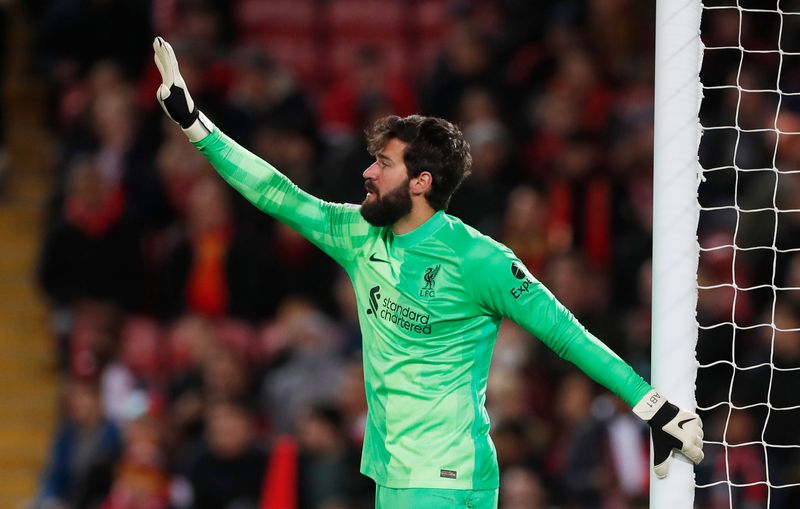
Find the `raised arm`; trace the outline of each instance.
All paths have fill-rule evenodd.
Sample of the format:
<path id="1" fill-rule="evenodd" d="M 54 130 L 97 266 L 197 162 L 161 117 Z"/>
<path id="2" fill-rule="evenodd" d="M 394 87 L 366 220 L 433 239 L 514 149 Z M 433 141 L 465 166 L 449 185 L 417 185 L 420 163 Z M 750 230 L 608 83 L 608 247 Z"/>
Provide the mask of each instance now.
<path id="1" fill-rule="evenodd" d="M 545 286 L 533 277 L 521 261 L 508 249 L 498 245 L 487 248 L 487 252 L 476 258 L 481 260 L 481 270 L 472 271 L 476 279 L 473 286 L 477 299 L 487 312 L 509 318 L 537 337 L 560 356 L 574 364 L 590 377 L 616 394 L 632 407 L 634 412 L 651 426 L 654 448 L 654 469 L 657 477 L 666 477 L 673 450 L 680 452 L 695 463 L 702 461 L 702 423 L 697 415 L 672 405 L 637 374 L 631 367 L 602 342 L 583 327 L 569 310 L 561 304 Z"/>
<path id="2" fill-rule="evenodd" d="M 160 37 L 156 37 L 153 44 L 155 61 L 162 77 L 162 82 L 157 91 L 157 99 L 168 116 L 179 124 L 189 139 L 207 158 L 212 165 L 227 182 L 258 208 L 290 226 L 346 267 L 353 256 L 354 251 L 368 235 L 370 226 L 361 216 L 356 206 L 328 203 L 301 190 L 270 164 L 246 150 L 219 130 L 196 106 L 179 71 L 178 63 L 171 45 Z"/>

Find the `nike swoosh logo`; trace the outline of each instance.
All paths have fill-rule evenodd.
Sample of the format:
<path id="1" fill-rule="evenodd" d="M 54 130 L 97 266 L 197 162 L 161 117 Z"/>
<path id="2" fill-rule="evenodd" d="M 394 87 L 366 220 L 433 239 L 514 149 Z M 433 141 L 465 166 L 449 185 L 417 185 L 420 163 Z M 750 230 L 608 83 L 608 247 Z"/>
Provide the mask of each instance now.
<path id="1" fill-rule="evenodd" d="M 683 426 L 687 423 L 694 420 L 695 418 L 693 417 L 679 422 L 677 425 L 680 429 L 684 429 Z"/>
<path id="2" fill-rule="evenodd" d="M 369 260 L 373 262 L 391 263 L 387 260 L 381 259 L 376 257 L 374 253 L 370 255 Z"/>

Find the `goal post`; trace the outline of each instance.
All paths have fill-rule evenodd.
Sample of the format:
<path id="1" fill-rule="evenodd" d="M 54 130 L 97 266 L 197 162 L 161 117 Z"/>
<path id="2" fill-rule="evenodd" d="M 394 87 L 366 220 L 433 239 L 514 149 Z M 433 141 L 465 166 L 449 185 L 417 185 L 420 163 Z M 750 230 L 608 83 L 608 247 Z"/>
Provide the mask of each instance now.
<path id="1" fill-rule="evenodd" d="M 699 172 L 698 150 L 701 131 L 698 118 L 701 96 L 699 75 L 702 56 L 700 29 L 702 6 L 700 0 L 657 0 L 656 9 L 654 146 L 652 345 L 652 384 L 680 407 L 695 409 L 695 397 L 697 325 L 696 321 L 698 250 L 697 231 L 699 212 L 697 196 Z M 695 482 L 692 465 L 685 461 L 673 460 L 668 478 L 659 481 L 651 470 L 650 507 L 654 509 L 688 509 L 693 507 Z"/>

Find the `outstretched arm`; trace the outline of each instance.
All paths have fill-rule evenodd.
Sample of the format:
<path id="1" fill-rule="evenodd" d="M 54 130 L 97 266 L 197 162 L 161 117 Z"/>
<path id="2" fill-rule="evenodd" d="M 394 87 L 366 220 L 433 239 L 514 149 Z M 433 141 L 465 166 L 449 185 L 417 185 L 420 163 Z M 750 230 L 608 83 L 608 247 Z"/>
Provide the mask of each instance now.
<path id="1" fill-rule="evenodd" d="M 171 45 L 158 36 L 153 43 L 155 61 L 162 77 L 162 82 L 157 91 L 157 99 L 168 116 L 179 124 L 189 139 L 206 157 L 212 165 L 227 182 L 258 208 L 290 226 L 319 247 L 342 265 L 347 266 L 355 249 L 368 234 L 369 225 L 362 219 L 356 206 L 328 203 L 301 190 L 270 164 L 246 150 L 219 130 L 196 106 L 179 71 L 178 63 Z"/>
<path id="2" fill-rule="evenodd" d="M 560 356 L 573 363 L 590 377 L 616 394 L 629 404 L 637 415 L 648 423 L 651 429 L 654 448 L 654 471 L 659 478 L 666 477 L 673 450 L 680 452 L 696 464 L 702 460 L 702 423 L 696 414 L 676 407 L 659 394 L 624 361 L 602 342 L 583 327 L 569 310 L 561 304 L 543 284 L 537 281 L 509 249 L 498 246 L 492 251 L 476 258 L 482 260 L 482 270 L 473 271 L 479 279 L 475 285 L 479 300 L 487 311 L 510 318 L 537 337 Z"/>

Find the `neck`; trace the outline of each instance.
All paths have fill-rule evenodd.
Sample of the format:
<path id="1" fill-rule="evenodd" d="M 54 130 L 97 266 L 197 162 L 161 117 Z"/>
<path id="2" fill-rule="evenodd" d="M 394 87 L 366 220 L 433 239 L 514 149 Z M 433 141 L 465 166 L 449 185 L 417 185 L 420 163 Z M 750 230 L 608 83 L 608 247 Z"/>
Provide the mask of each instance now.
<path id="1" fill-rule="evenodd" d="M 402 235 L 411 232 L 423 224 L 434 215 L 436 211 L 426 203 L 415 203 L 412 207 L 411 211 L 396 222 L 391 226 L 392 232 L 396 235 Z"/>

